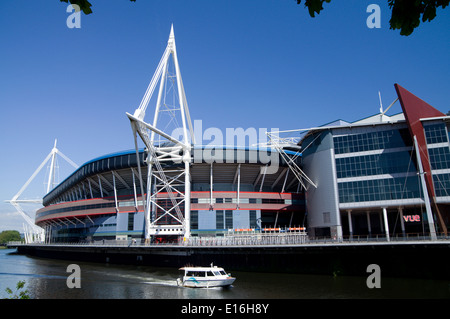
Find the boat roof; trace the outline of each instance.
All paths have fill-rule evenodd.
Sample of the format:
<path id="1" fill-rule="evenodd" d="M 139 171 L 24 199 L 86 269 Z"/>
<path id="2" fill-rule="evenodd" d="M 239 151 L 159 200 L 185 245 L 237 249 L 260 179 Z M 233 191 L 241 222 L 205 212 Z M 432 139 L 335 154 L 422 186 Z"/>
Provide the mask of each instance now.
<path id="1" fill-rule="evenodd" d="M 213 266 L 204 267 L 200 266 L 187 266 L 185 267 L 179 268 L 179 270 L 196 271 L 201 271 L 218 270 L 225 270 L 221 267 Z"/>

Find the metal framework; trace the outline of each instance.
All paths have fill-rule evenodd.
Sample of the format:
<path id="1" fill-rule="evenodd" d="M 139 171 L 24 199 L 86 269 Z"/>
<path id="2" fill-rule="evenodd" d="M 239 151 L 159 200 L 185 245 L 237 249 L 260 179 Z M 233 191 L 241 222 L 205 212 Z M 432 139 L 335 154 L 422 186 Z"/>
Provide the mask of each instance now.
<path id="1" fill-rule="evenodd" d="M 172 25 L 167 46 L 142 100 L 139 106 L 135 111 L 133 115 L 126 113 L 130 120 L 134 138 L 136 152 L 138 156 L 138 148 L 137 133 L 145 145 L 145 150 L 147 155 L 146 160 L 148 167 L 146 190 L 144 190 L 140 164 L 138 160 L 138 167 L 141 190 L 144 197 L 145 239 L 148 243 L 151 236 L 160 235 L 182 235 L 186 238 L 190 238 L 190 167 L 192 160 L 191 152 L 192 146 L 195 142 L 193 130 L 177 57 L 174 33 Z M 152 126 L 144 121 L 147 108 L 158 82 L 160 82 Z M 161 124 L 161 114 L 168 114 L 171 118 L 169 124 L 177 124 L 177 118 L 181 120 L 181 129 L 179 126 L 174 132 L 181 133 L 182 139 L 176 138 L 167 133 L 168 127 Z M 164 162 L 173 162 L 182 164 L 179 169 L 164 170 Z M 173 96 L 173 104 L 168 103 L 168 95 Z M 169 68 L 171 62 L 175 71 L 172 74 Z"/>
<path id="2" fill-rule="evenodd" d="M 25 239 L 26 243 L 37 242 L 41 242 L 45 240 L 45 233 L 44 229 L 36 225 L 30 216 L 24 211 L 20 205 L 20 203 L 31 203 L 42 204 L 42 199 L 26 200 L 28 199 L 18 199 L 46 164 L 50 161 L 50 168 L 47 183 L 47 194 L 56 185 L 57 163 L 57 155 L 59 155 L 71 165 L 75 168 L 79 167 L 71 160 L 56 148 L 57 141 L 55 138 L 54 147 L 44 160 L 17 193 L 13 196 L 11 200 L 7 200 L 4 202 L 9 202 L 24 219 L 28 225 L 28 226 L 24 224 Z"/>
<path id="3" fill-rule="evenodd" d="M 275 148 L 288 165 L 290 169 L 297 179 L 302 187 L 307 190 L 308 183 L 315 188 L 317 188 L 316 184 L 310 179 L 296 163 L 297 156 L 298 158 L 304 150 L 300 150 L 300 149 L 294 139 L 295 138 L 282 138 L 278 135 L 280 132 L 271 133 L 267 132 L 266 135 L 268 136 L 270 145 Z M 295 148 L 299 149 L 295 155 L 288 155 L 284 149 L 286 147 Z"/>

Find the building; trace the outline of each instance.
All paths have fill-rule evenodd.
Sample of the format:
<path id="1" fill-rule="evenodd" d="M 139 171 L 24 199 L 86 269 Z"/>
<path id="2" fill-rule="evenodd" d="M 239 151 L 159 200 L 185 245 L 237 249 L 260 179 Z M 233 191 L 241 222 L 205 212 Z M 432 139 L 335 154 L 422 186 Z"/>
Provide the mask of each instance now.
<path id="1" fill-rule="evenodd" d="M 326 236 L 338 240 L 354 236 L 381 237 L 389 240 L 391 236 L 429 236 L 433 238 L 442 233 L 447 234 L 450 217 L 450 159 L 449 136 L 450 118 L 398 85 L 395 86 L 403 113 L 388 117 L 385 112 L 351 123 L 340 120 L 320 127 L 307 129 L 299 142 L 272 136 L 267 147 L 204 146 L 196 143 L 177 57 L 173 27 L 165 51 L 140 105 L 133 114 L 127 113 L 134 134 L 135 150 L 108 155 L 87 162 L 45 196 L 43 200 L 44 207 L 36 213 L 36 224 L 46 230 L 46 241 L 84 241 L 142 239 L 146 241 L 177 241 L 195 236 L 224 236 L 231 232 L 302 231 L 307 227 L 309 238 Z M 159 88 L 152 124 L 145 122 L 145 113 L 159 81 Z M 168 123 L 181 123 L 170 134 L 162 123 L 164 113 L 170 116 Z M 138 135 L 146 147 L 139 151 L 137 139 Z"/>
<path id="2" fill-rule="evenodd" d="M 275 174 L 266 174 L 267 163 L 261 155 L 277 152 L 269 148 L 222 148 L 223 160 L 210 161 L 208 155 L 212 152 L 204 147 L 194 148 L 191 171 L 191 236 L 222 236 L 231 231 L 262 231 L 267 228 L 272 230 L 276 228 L 297 230 L 306 223 L 304 193 L 294 175 L 288 173 L 288 165 L 281 160 Z M 46 230 L 47 242 L 96 242 L 108 240 L 144 239 L 145 231 L 144 212 L 136 152 L 132 150 L 103 156 L 85 163 L 44 197 L 43 202 L 44 207 L 36 213 L 36 224 Z M 171 205 L 167 192 L 162 191 L 157 194 L 158 207 L 155 212 L 154 220 L 162 217 L 159 221 L 161 225 L 178 225 L 170 216 L 162 216 L 163 208 Z M 175 179 L 179 172 L 180 163 L 166 162 L 164 168 L 167 177 Z M 147 189 L 146 181 L 147 171 L 145 152 L 141 149 L 139 156 L 144 184 L 142 189 Z M 154 236 L 153 240 L 162 241 L 175 241 L 179 239 L 178 233 L 174 229 L 174 235 Z M 181 192 L 185 190 L 181 186 L 174 186 Z"/>
<path id="3" fill-rule="evenodd" d="M 450 117 L 445 115 L 397 84 L 395 86 L 403 112 L 393 116 L 387 116 L 382 113 L 351 123 L 340 120 L 326 125 L 308 130 L 299 143 L 303 150 L 303 167 L 306 173 L 319 187 L 306 191 L 309 236 L 349 237 L 358 236 L 380 236 L 388 239 L 392 236 L 413 236 L 446 233 L 450 222 L 450 156 L 449 139 Z"/>
<path id="4" fill-rule="evenodd" d="M 379 114 L 351 123 L 340 120 L 323 126 L 307 130 L 298 144 L 301 148 L 301 158 L 296 151 L 283 150 L 288 155 L 296 158 L 296 162 L 317 187 L 307 183 L 305 190 L 292 172 L 292 168 L 274 148 L 232 148 L 222 147 L 211 150 L 204 146 L 193 147 L 191 164 L 190 229 L 192 236 L 223 236 L 232 231 L 251 230 L 258 232 L 265 229 L 276 230 L 307 228 L 309 238 L 328 237 L 339 239 L 359 236 L 389 238 L 393 236 L 410 237 L 446 233 L 450 222 L 450 154 L 449 137 L 450 117 L 438 111 L 400 86 L 395 85 L 404 112 L 391 116 Z M 139 179 L 137 153 L 133 150 L 104 156 L 87 162 L 43 198 L 44 207 L 37 212 L 36 224 L 47 230 L 47 239 L 53 241 L 95 241 L 114 239 L 145 239 L 144 209 L 141 190 L 147 190 L 146 178 L 147 174 L 146 152 L 138 151 L 142 171 Z M 162 209 L 173 207 L 166 191 L 160 190 L 157 195 L 157 208 L 152 218 L 162 225 L 177 225 L 170 214 L 162 217 Z M 166 175 L 175 181 L 182 163 L 171 161 L 163 163 Z M 165 241 L 179 240 L 180 233 L 174 230 L 174 235 L 154 236 L 154 240 Z M 265 174 L 269 157 L 279 162 L 274 174 Z M 181 184 L 175 187 L 181 193 L 185 191 Z"/>

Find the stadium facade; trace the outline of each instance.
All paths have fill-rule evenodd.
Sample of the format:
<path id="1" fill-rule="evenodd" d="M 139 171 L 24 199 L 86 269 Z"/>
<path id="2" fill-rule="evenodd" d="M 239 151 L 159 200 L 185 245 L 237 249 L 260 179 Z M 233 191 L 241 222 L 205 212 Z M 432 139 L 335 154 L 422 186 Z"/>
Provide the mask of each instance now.
<path id="1" fill-rule="evenodd" d="M 193 154 L 201 154 L 200 161 L 193 158 L 191 170 L 191 236 L 222 236 L 230 231 L 289 229 L 296 231 L 306 223 L 304 192 L 297 192 L 299 185 L 294 175 L 288 173 L 288 165 L 280 159 L 280 164 L 275 174 L 265 174 L 267 164 L 261 162 L 257 156 L 277 151 L 269 149 L 234 148 L 229 152 L 232 159 L 210 162 L 205 153 L 211 154 L 203 148 L 200 153 L 194 150 Z M 145 227 L 143 198 L 140 191 L 136 152 L 132 150 L 108 155 L 93 160 L 86 163 L 44 197 L 43 201 L 44 207 L 36 213 L 36 224 L 45 229 L 49 242 L 68 242 L 137 239 L 144 239 Z M 167 192 L 158 192 L 157 197 L 158 206 L 154 219 L 160 218 L 163 207 L 171 205 Z M 164 165 L 165 175 L 174 179 L 179 173 L 179 163 L 171 162 Z M 148 172 L 145 161 L 145 151 L 138 152 L 144 182 Z M 179 236 L 167 233 L 162 236 L 154 236 L 153 241 L 177 241 Z M 159 220 L 161 225 L 177 225 L 169 215 Z M 179 234 L 180 229 L 174 228 L 174 234 Z M 222 153 L 225 155 L 229 149 L 224 148 Z M 253 156 L 257 159 L 256 164 L 251 160 Z M 144 183 L 144 190 L 148 186 Z"/>
<path id="2" fill-rule="evenodd" d="M 400 86 L 395 85 L 404 112 L 391 116 L 379 114 L 351 123 L 340 120 L 320 127 L 308 129 L 296 146 L 300 146 L 302 157 L 296 151 L 284 149 L 284 153 L 293 158 L 317 187 L 308 184 L 304 188 L 280 153 L 274 148 L 193 147 L 191 163 L 191 210 L 190 227 L 192 236 L 223 236 L 232 231 L 286 231 L 306 228 L 310 237 L 331 237 L 337 240 L 351 236 L 376 236 L 380 237 L 424 235 L 446 233 L 449 224 L 450 190 L 450 117 L 436 110 Z M 143 180 L 145 188 L 147 173 L 146 154 L 143 149 L 137 153 L 133 150 L 107 155 L 87 162 L 43 198 L 44 207 L 36 213 L 36 224 L 47 230 L 47 240 L 54 242 L 77 241 L 100 241 L 106 239 L 144 239 L 145 228 L 143 199 L 139 182 Z M 182 162 L 164 162 L 164 169 L 170 178 L 178 176 Z M 169 234 L 154 236 L 153 241 L 179 241 L 179 233 Z M 166 192 L 158 192 L 159 207 L 171 206 Z M 261 158 L 277 159 L 277 170 L 267 175 L 268 161 Z M 138 175 L 138 157 L 142 168 L 142 179 Z M 161 224 L 171 224 L 167 217 L 160 220 Z M 160 216 L 158 207 L 154 220 Z"/>
<path id="3" fill-rule="evenodd" d="M 127 113 L 134 134 L 135 150 L 120 152 L 94 159 L 84 164 L 43 198 L 43 208 L 36 212 L 36 224 L 45 229 L 45 241 L 50 242 L 95 242 L 109 240 L 124 240 L 177 242 L 195 237 L 222 237 L 232 233 L 299 232 L 312 237 L 327 237 L 338 241 L 353 236 L 382 237 L 389 241 L 392 236 L 426 235 L 433 239 L 442 233 L 446 235 L 450 220 L 450 117 L 439 111 L 397 84 L 395 87 L 403 113 L 387 117 L 386 111 L 352 123 L 341 120 L 322 126 L 299 131 L 302 137 L 297 140 L 279 137 L 284 133 L 268 134 L 270 141 L 265 147 L 205 146 L 196 143 L 176 54 L 175 40 L 172 29 L 166 49 L 141 103 L 133 115 Z M 160 125 L 164 110 L 171 114 L 180 113 L 178 134 L 170 134 Z M 159 80 L 160 84 L 152 125 L 145 122 L 145 112 Z M 169 104 L 164 95 L 168 92 L 176 98 Z M 138 135 L 146 147 L 138 148 Z"/>

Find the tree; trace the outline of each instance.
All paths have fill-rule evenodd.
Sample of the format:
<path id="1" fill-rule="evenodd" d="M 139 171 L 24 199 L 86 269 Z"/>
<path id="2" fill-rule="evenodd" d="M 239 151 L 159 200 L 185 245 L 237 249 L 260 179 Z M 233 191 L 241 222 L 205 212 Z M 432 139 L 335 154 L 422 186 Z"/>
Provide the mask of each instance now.
<path id="1" fill-rule="evenodd" d="M 10 241 L 20 241 L 21 239 L 20 233 L 18 231 L 12 230 L 7 230 L 0 233 L 0 245 L 3 245 Z"/>
<path id="2" fill-rule="evenodd" d="M 86 0 L 59 0 L 62 2 L 73 4 L 77 5 L 79 6 L 81 11 L 83 11 L 83 13 L 87 15 L 92 13 L 91 6 L 92 6 L 90 2 Z M 137 0 L 131 0 L 130 1 L 134 2 Z"/>
<path id="3" fill-rule="evenodd" d="M 431 22 L 436 16 L 436 9 L 440 7 L 443 9 L 449 5 L 450 0 L 387 0 L 390 8 L 392 12 L 390 22 L 390 29 L 394 30 L 399 29 L 401 35 L 407 36 L 413 33 L 414 29 L 420 25 L 420 22 Z M 323 2 L 330 3 L 332 0 L 305 0 L 305 7 L 307 7 L 311 17 L 315 17 L 316 12 L 318 15 L 323 9 Z M 61 0 L 59 1 L 78 5 L 85 14 L 92 14 L 91 5 L 88 0 Z M 301 4 L 302 0 L 297 0 L 297 4 Z M 129 0 L 134 2 L 137 0 Z"/>
<path id="4" fill-rule="evenodd" d="M 25 284 L 25 281 L 19 281 L 16 285 L 16 290 L 14 293 L 10 288 L 6 288 L 5 290 L 9 296 L 10 297 L 5 299 L 30 299 L 29 293 L 28 290 L 19 291 L 24 288 Z"/>
<path id="5" fill-rule="evenodd" d="M 390 8 L 392 11 L 390 22 L 390 29 L 394 30 L 399 29 L 401 35 L 408 36 L 413 33 L 414 29 L 420 25 L 420 22 L 431 22 L 436 16 L 436 9 L 440 7 L 443 9 L 449 5 L 450 0 L 387 0 Z M 305 5 L 308 9 L 311 17 L 315 17 L 316 12 L 318 15 L 323 9 L 323 2 L 331 3 L 331 0 L 305 0 Z M 297 4 L 301 4 L 302 0 L 297 0 Z"/>

